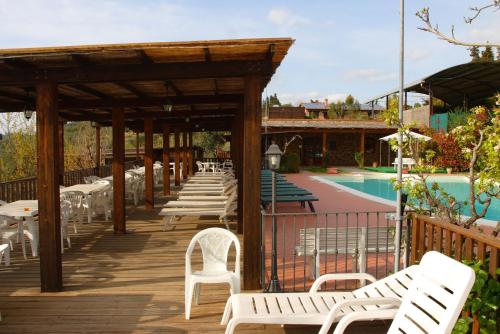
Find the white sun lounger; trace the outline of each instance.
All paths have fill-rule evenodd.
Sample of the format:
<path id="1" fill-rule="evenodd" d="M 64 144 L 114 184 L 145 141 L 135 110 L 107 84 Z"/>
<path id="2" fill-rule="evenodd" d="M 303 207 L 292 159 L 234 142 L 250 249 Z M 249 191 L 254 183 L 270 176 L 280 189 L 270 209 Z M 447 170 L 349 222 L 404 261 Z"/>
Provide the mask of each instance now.
<path id="1" fill-rule="evenodd" d="M 327 334 L 340 313 L 340 310 L 350 307 L 367 307 L 376 303 L 384 304 L 391 307 L 383 309 L 368 309 L 352 312 L 343 316 L 338 323 L 333 334 L 342 334 L 353 321 L 366 321 L 394 319 L 388 331 L 389 334 L 414 333 L 448 334 L 452 331 L 475 280 L 475 273 L 471 268 L 438 252 L 432 251 L 425 254 L 420 263 L 420 268 L 407 293 L 403 296 L 401 301 L 393 301 L 386 298 L 349 300 L 339 304 L 331 309 L 326 320 L 320 329 L 319 334 Z"/>
<path id="2" fill-rule="evenodd" d="M 315 281 L 309 293 L 283 293 L 273 294 L 269 293 L 239 294 L 230 296 L 222 320 L 222 324 L 227 324 L 226 334 L 232 334 L 236 326 L 241 323 L 256 324 L 283 324 L 322 325 L 319 334 L 327 334 L 333 323 L 339 322 L 333 334 L 341 334 L 350 323 L 360 320 L 394 320 L 389 330 L 388 334 L 416 333 L 450 334 L 474 283 L 474 273 L 472 269 L 440 253 L 431 251 L 424 255 L 419 266 L 412 266 L 392 275 L 349 293 L 339 292 L 318 292 L 318 287 L 323 283 L 330 280 L 345 279 L 350 276 L 356 279 L 363 280 L 370 276 L 366 274 L 331 274 L 323 275 Z M 229 320 L 232 312 L 233 318 Z"/>
<path id="3" fill-rule="evenodd" d="M 244 323 L 250 324 L 311 325 L 322 325 L 331 310 L 337 303 L 347 300 L 354 300 L 360 298 L 375 298 L 384 297 L 398 300 L 405 295 L 410 284 L 418 271 L 418 266 L 412 266 L 378 281 L 371 275 L 364 273 L 328 274 L 319 277 L 314 283 L 309 292 L 299 293 L 245 293 L 232 295 L 227 302 L 221 324 L 227 326 L 225 333 L 232 334 L 237 326 Z M 350 292 L 322 292 L 318 290 L 323 283 L 338 280 L 356 280 L 362 282 L 366 280 L 373 283 Z M 343 311 L 337 316 L 337 322 L 344 314 L 358 310 L 366 310 L 360 306 L 354 306 Z M 373 309 L 378 307 L 373 305 L 366 308 Z"/>
<path id="4" fill-rule="evenodd" d="M 165 217 L 163 218 L 164 224 L 164 231 L 168 227 L 172 227 L 172 222 L 175 217 L 193 216 L 197 217 L 202 216 L 218 216 L 220 222 L 224 222 L 224 223 L 229 231 L 228 216 L 234 215 L 237 207 L 236 192 L 232 192 L 230 198 L 226 201 L 224 206 L 220 207 L 215 207 L 211 206 L 205 207 L 193 207 L 190 208 L 186 207 L 167 207 L 162 209 L 159 214 Z"/>

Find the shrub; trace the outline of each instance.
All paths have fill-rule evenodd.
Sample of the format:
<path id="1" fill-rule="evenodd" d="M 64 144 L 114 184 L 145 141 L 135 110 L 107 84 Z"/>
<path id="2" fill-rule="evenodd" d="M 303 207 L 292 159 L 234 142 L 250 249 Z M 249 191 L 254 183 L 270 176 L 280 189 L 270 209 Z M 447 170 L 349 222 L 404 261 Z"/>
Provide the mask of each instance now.
<path id="1" fill-rule="evenodd" d="M 282 156 L 281 161 L 280 172 L 287 173 L 295 173 L 299 172 L 300 158 L 298 154 L 296 153 L 287 153 Z"/>
<path id="2" fill-rule="evenodd" d="M 364 152 L 355 152 L 354 155 L 355 160 L 357 163 L 359 168 L 364 168 Z"/>
<path id="3" fill-rule="evenodd" d="M 468 169 L 468 162 L 465 158 L 459 145 L 454 135 L 451 133 L 446 134 L 442 132 L 438 132 L 433 134 L 433 138 L 436 143 L 437 147 L 437 152 L 435 160 L 435 166 L 441 168 L 452 168 L 457 171 L 462 171 Z"/>
<path id="4" fill-rule="evenodd" d="M 491 275 L 487 271 L 489 260 L 488 258 L 484 264 L 480 261 L 463 261 L 474 270 L 476 277 L 473 287 L 468 297 L 463 309 L 463 314 L 456 324 L 452 332 L 454 334 L 463 334 L 472 333 L 472 328 L 473 316 L 477 318 L 480 329 L 480 333 L 484 334 L 491 333 L 498 333 L 499 320 L 500 290 L 500 283 Z M 497 267 L 497 274 L 500 274 L 500 269 Z"/>

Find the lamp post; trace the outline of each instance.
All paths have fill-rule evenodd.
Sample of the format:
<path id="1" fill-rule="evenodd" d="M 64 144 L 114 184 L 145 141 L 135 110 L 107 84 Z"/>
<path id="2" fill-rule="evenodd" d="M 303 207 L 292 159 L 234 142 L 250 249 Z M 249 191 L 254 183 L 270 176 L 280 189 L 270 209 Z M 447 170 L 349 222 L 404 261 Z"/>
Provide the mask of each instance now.
<path id="1" fill-rule="evenodd" d="M 265 154 L 267 158 L 268 166 L 272 173 L 272 185 L 271 202 L 272 224 L 272 247 L 271 270 L 271 278 L 268 286 L 266 292 L 281 292 L 281 289 L 278 276 L 277 269 L 278 268 L 277 261 L 277 227 L 275 214 L 276 196 L 276 170 L 279 169 L 281 157 L 283 153 L 277 145 L 274 143 L 269 146 L 269 147 Z"/>
<path id="2" fill-rule="evenodd" d="M 397 177 L 396 178 L 398 186 L 397 192 L 396 219 L 396 235 L 395 246 L 396 250 L 394 262 L 394 272 L 399 271 L 400 263 L 401 233 L 403 216 L 402 207 L 402 195 L 403 195 L 401 187 L 402 181 L 402 156 L 403 154 L 402 149 L 403 137 L 400 129 L 398 129 L 397 173 Z M 399 101 L 398 105 L 399 111 L 398 113 L 399 123 L 403 123 L 403 112 L 404 104 L 403 106 L 404 83 L 404 0 L 400 0 L 400 42 L 399 65 Z M 432 101 L 430 103 L 432 106 Z"/>

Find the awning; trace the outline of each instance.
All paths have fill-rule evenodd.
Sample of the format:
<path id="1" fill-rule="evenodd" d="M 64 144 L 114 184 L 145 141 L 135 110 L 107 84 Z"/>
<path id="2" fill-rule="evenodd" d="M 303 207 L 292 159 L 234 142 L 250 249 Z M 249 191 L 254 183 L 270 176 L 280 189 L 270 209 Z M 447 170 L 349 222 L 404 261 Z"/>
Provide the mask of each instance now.
<path id="1" fill-rule="evenodd" d="M 403 137 L 403 140 L 406 140 L 407 137 L 410 137 L 414 139 L 423 141 L 427 141 L 431 140 L 431 138 L 427 136 L 411 131 L 408 132 L 407 131 Z M 397 139 L 398 135 L 398 133 L 395 133 L 381 138 L 378 140 L 383 141 L 389 141 L 395 139 Z"/>

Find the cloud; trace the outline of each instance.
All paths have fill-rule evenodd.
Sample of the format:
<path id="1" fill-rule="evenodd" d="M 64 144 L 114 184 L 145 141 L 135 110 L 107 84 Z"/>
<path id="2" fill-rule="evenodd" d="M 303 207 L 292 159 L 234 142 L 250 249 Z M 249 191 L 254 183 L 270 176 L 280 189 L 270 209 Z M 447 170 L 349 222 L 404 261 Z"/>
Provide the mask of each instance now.
<path id="1" fill-rule="evenodd" d="M 421 61 L 430 57 L 431 55 L 431 53 L 427 50 L 420 48 L 416 49 L 412 48 L 414 49 L 409 49 L 406 53 L 405 57 L 407 60 L 411 60 L 416 62 Z"/>
<path id="2" fill-rule="evenodd" d="M 397 77 L 395 73 L 386 73 L 376 69 L 372 68 L 361 68 L 357 69 L 353 69 L 348 71 L 344 73 L 344 79 L 354 81 L 358 80 L 362 80 L 372 82 L 377 82 L 393 80 Z"/>
<path id="3" fill-rule="evenodd" d="M 348 94 L 346 93 L 336 93 L 322 94 L 316 91 L 310 91 L 312 92 L 298 93 L 279 93 L 277 94 L 280 101 L 283 104 L 289 103 L 293 105 L 298 105 L 301 103 L 308 102 L 311 100 L 317 100 L 322 101 L 326 98 L 331 102 L 335 102 L 341 100 L 343 101 Z"/>
<path id="4" fill-rule="evenodd" d="M 268 12 L 267 19 L 274 24 L 280 27 L 293 27 L 303 25 L 309 23 L 309 21 L 307 18 L 291 13 L 288 9 L 284 8 L 273 8 Z"/>

